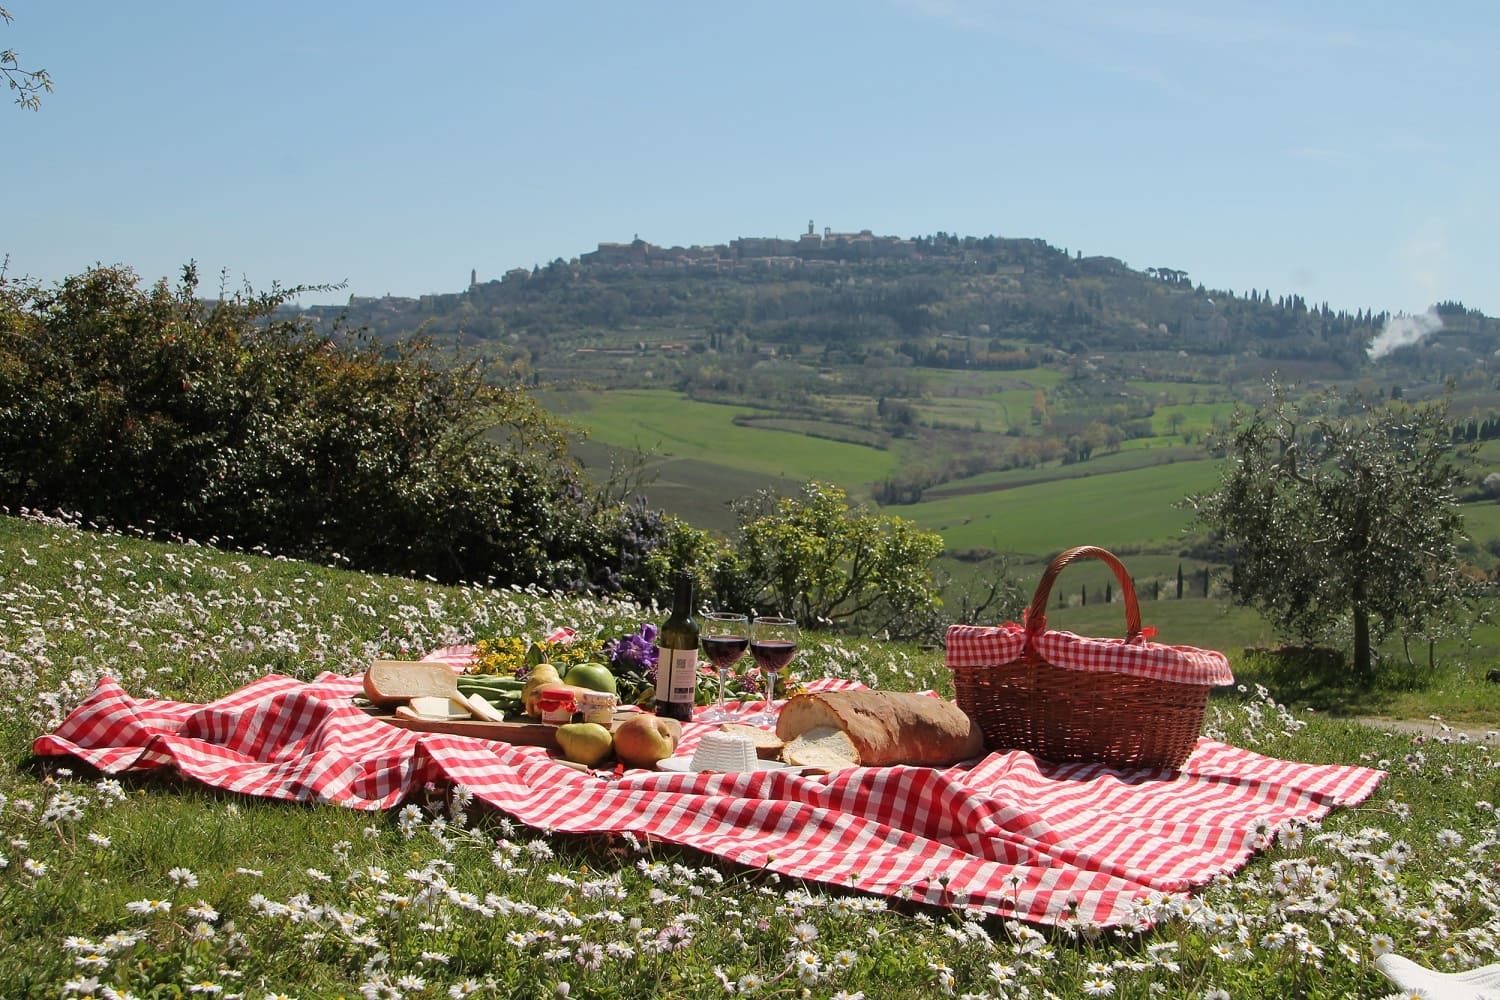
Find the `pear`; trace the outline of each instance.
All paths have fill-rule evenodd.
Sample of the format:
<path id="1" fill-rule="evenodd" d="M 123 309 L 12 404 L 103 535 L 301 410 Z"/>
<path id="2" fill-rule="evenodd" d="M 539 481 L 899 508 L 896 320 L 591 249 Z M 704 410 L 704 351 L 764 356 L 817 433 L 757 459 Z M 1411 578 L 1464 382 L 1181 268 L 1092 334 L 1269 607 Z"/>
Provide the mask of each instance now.
<path id="1" fill-rule="evenodd" d="M 601 724 L 585 723 L 570 723 L 557 727 L 556 738 L 563 755 L 566 759 L 591 767 L 608 757 L 613 748 L 613 740 L 610 731 Z"/>
<path id="2" fill-rule="evenodd" d="M 540 717 L 540 711 L 537 705 L 537 690 L 546 685 L 559 683 L 561 679 L 557 670 L 549 663 L 540 663 L 533 667 L 522 690 L 522 699 L 523 711 L 527 716 Z"/>

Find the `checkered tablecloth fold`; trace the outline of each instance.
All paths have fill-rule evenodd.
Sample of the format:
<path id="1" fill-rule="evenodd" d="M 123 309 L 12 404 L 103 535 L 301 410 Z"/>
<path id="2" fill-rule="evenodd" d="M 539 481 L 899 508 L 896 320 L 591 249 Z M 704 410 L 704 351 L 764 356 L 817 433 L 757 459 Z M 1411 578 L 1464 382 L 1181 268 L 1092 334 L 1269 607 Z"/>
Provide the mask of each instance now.
<path id="1" fill-rule="evenodd" d="M 537 747 L 519 747 L 470 737 L 412 733 L 369 717 L 351 703 L 361 679 L 327 674 L 310 683 L 271 675 L 204 706 L 132 697 L 108 678 L 53 731 L 34 741 L 35 754 L 74 756 L 109 773 L 123 773 L 170 767 L 206 785 L 250 795 L 374 810 L 393 808 L 431 782 L 464 784 L 482 801 L 535 828 L 564 833 L 625 833 L 697 849 L 743 865 L 882 895 L 1056 924 L 1069 915 L 1109 927 L 1132 920 L 1134 902 L 1150 892 L 1182 892 L 1242 865 L 1251 853 L 1253 826 L 1319 818 L 1335 806 L 1357 803 L 1373 792 L 1382 773 L 1364 768 L 1279 761 L 1205 739 L 1180 772 L 1120 772 L 1092 764 L 1053 765 L 1021 752 L 992 753 L 973 766 L 938 769 L 910 767 L 857 768 L 819 777 L 786 770 L 727 775 L 633 771 L 611 781 L 562 766 Z M 688 753 L 711 725 L 689 722 L 680 751 Z M 849 687 L 848 681 L 810 684 Z"/>

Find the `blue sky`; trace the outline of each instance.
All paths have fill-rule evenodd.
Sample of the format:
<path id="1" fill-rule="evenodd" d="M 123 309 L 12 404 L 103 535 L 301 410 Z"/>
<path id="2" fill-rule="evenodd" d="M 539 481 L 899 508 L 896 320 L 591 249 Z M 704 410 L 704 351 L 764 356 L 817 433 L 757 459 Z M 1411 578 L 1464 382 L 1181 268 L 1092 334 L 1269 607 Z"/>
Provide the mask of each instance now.
<path id="1" fill-rule="evenodd" d="M 586 3 L 144 0 L 0 0 L 15 18 L 0 34 L 25 67 L 48 69 L 56 86 L 37 113 L 0 103 L 0 254 L 10 254 L 10 273 L 53 282 L 96 263 L 125 264 L 152 281 L 195 259 L 210 290 L 224 271 L 235 287 L 348 282 L 344 291 L 303 297 L 305 305 L 367 295 L 461 291 L 474 268 L 482 280 L 635 236 L 663 246 L 722 243 L 741 236 L 795 236 L 808 226 L 903 236 L 949 233 L 1039 238 L 1068 249 L 1182 270 L 1212 288 L 1293 293 L 1340 308 L 1415 312 L 1449 298 L 1500 316 L 1500 129 L 1496 129 L 1500 4 L 1454 0 L 1291 3 L 919 0 Z"/>

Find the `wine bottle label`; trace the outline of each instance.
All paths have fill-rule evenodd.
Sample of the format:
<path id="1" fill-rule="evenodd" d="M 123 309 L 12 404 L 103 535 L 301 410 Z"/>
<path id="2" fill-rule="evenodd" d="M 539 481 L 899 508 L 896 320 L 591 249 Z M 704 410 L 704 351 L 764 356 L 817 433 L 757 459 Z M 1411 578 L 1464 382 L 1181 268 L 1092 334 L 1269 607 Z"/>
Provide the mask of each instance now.
<path id="1" fill-rule="evenodd" d="M 660 648 L 658 663 L 658 679 L 659 685 L 658 700 L 689 704 L 694 703 L 697 666 L 697 649 L 680 649 Z"/>

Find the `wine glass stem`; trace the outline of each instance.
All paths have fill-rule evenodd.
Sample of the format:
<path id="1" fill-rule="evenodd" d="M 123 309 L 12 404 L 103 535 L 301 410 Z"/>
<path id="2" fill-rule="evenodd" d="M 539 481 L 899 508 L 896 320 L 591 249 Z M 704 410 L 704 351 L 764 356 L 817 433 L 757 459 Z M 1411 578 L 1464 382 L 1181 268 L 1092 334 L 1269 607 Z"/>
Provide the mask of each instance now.
<path id="1" fill-rule="evenodd" d="M 721 668 L 717 671 L 719 680 L 717 708 L 720 715 L 726 711 L 726 694 L 725 690 L 727 681 L 728 672 L 727 668 Z"/>
<path id="2" fill-rule="evenodd" d="M 768 717 L 773 713 L 775 683 L 776 673 L 767 669 L 763 671 L 763 675 L 765 690 L 765 712 Z"/>

